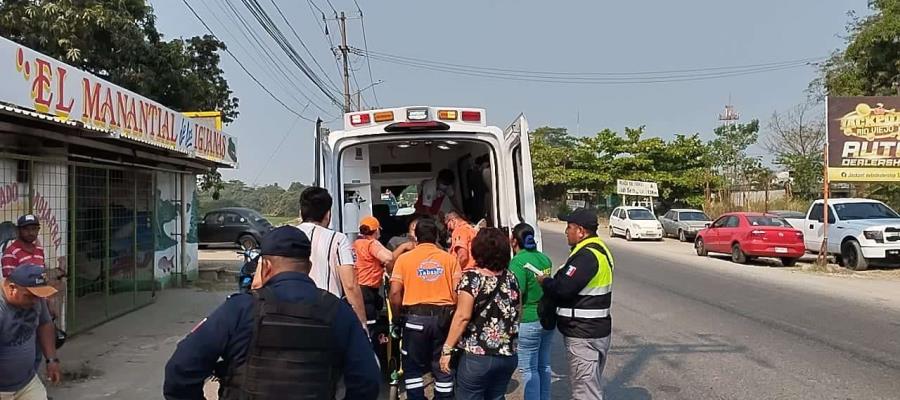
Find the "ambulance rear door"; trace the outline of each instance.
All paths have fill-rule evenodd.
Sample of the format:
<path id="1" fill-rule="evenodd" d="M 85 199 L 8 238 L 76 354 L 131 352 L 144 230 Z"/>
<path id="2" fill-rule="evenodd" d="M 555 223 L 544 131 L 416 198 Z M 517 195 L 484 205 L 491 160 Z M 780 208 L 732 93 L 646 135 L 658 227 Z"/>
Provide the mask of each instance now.
<path id="1" fill-rule="evenodd" d="M 315 157 L 314 186 L 325 188 L 334 198 L 334 203 L 332 209 L 332 216 L 340 215 L 340 203 L 337 196 L 340 192 L 336 183 L 337 175 L 334 154 L 328 139 L 330 132 L 328 128 L 323 125 L 321 120 L 318 120 L 316 124 L 315 138 L 316 144 L 315 150 L 316 152 Z M 334 229 L 336 218 L 332 218 L 331 228 Z"/>
<path id="2" fill-rule="evenodd" d="M 509 213 L 510 229 L 519 222 L 525 222 L 534 227 L 539 250 L 542 248 L 541 233 L 538 224 L 529 137 L 527 121 L 524 114 L 520 114 L 504 131 L 506 157 L 500 162 L 505 163 L 502 167 L 506 172 L 506 181 L 511 187 L 506 188 L 510 196 L 507 200 L 513 203 L 508 206 Z"/>

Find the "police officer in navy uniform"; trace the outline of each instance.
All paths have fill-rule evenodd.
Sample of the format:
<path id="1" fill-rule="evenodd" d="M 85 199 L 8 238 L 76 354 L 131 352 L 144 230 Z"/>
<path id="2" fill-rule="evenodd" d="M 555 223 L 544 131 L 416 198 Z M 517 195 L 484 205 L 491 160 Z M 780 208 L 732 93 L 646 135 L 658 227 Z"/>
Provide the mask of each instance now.
<path id="1" fill-rule="evenodd" d="M 180 343 L 165 368 L 164 397 L 171 400 L 204 399 L 203 388 L 205 380 L 214 374 L 220 380 L 219 399 L 326 399 L 341 398 L 338 388 L 341 378 L 346 399 L 378 399 L 380 379 L 379 368 L 367 336 L 349 305 L 326 291 L 317 288 L 308 275 L 310 268 L 310 241 L 304 233 L 295 227 L 282 226 L 268 233 L 263 239 L 258 271 L 264 286 L 253 293 L 233 295 L 197 326 Z"/>

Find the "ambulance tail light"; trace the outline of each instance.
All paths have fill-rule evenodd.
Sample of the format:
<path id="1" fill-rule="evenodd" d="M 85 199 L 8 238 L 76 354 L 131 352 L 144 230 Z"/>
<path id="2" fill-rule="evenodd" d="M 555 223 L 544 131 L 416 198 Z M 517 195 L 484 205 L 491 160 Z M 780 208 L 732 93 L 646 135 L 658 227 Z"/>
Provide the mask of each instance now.
<path id="1" fill-rule="evenodd" d="M 367 113 L 360 114 L 354 114 L 350 116 L 350 121 L 353 126 L 356 126 L 368 124 L 371 122 L 371 116 Z"/>
<path id="2" fill-rule="evenodd" d="M 438 113 L 438 119 L 443 120 L 450 120 L 454 121 L 458 119 L 458 112 L 455 110 L 439 110 Z"/>
<path id="3" fill-rule="evenodd" d="M 374 113 L 374 120 L 376 123 L 393 121 L 394 119 L 394 115 L 392 111 L 381 111 L 383 112 L 378 112 Z"/>
<path id="4" fill-rule="evenodd" d="M 461 117 L 462 121 L 467 122 L 481 122 L 481 112 L 477 111 L 462 111 L 461 113 Z"/>
<path id="5" fill-rule="evenodd" d="M 388 125 L 384 128 L 386 132 L 399 132 L 422 131 L 449 130 L 450 126 L 445 123 L 437 121 L 410 121 L 408 122 L 399 122 Z"/>

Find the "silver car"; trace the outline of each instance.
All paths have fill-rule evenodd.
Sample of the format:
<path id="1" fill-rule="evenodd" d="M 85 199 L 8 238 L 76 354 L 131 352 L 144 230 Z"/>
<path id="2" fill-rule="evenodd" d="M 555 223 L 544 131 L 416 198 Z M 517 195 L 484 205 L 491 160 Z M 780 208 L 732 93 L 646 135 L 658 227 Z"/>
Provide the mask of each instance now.
<path id="1" fill-rule="evenodd" d="M 664 215 L 658 218 L 663 226 L 664 235 L 677 237 L 680 241 L 685 242 L 693 239 L 699 231 L 709 226 L 711 222 L 710 218 L 701 210 L 691 209 L 672 209 Z"/>

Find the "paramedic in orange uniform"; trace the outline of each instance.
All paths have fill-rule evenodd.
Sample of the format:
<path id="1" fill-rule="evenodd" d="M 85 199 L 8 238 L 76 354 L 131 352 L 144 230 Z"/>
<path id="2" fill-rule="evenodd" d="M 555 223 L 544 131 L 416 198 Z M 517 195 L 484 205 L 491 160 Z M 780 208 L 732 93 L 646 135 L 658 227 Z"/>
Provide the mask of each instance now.
<path id="1" fill-rule="evenodd" d="M 362 294 L 367 316 L 367 325 L 371 326 L 377 321 L 378 313 L 383 309 L 384 299 L 380 296 L 384 283 L 385 271 L 391 272 L 396 255 L 402 254 L 402 249 L 398 248 L 394 253 L 389 250 L 379 241 L 381 234 L 380 222 L 372 216 L 366 216 L 360 222 L 359 231 L 360 235 L 353 245 L 356 260 L 355 267 L 357 278 Z"/>
<path id="2" fill-rule="evenodd" d="M 463 271 L 475 268 L 475 261 L 471 254 L 471 245 L 477 233 L 476 229 L 457 213 L 450 211 L 445 218 L 445 224 L 451 233 L 451 238 L 450 253 L 456 257 Z"/>
<path id="3" fill-rule="evenodd" d="M 404 356 L 402 360 L 403 376 L 408 400 L 425 400 L 423 375 L 430 372 L 434 379 L 434 399 L 453 399 L 453 375 L 442 371 L 439 364 L 443 344 L 446 339 L 456 302 L 456 288 L 462 275 L 456 258 L 436 245 L 439 235 L 437 223 L 432 218 L 423 217 L 418 220 L 415 227 L 416 248 L 397 258 L 392 274 L 390 296 L 393 315 L 402 315 L 401 319 L 391 323 L 402 324 L 402 349 Z"/>

